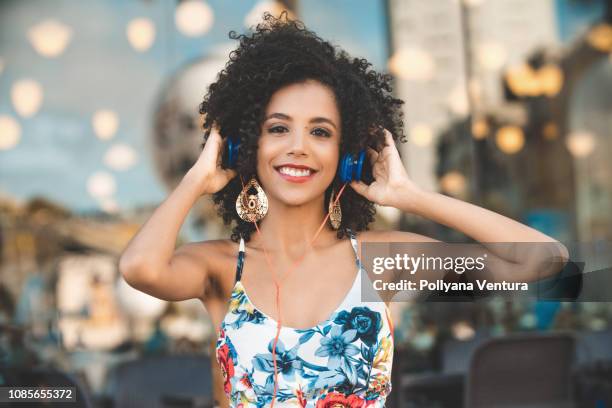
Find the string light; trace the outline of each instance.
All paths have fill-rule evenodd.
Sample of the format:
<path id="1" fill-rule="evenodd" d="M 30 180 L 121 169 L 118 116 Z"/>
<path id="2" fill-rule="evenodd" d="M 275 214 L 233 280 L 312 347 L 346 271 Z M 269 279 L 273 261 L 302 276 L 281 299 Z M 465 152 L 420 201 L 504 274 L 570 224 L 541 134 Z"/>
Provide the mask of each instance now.
<path id="1" fill-rule="evenodd" d="M 593 151 L 595 147 L 595 139 L 594 135 L 590 132 L 582 130 L 571 132 L 568 136 L 566 140 L 566 145 L 568 149 L 573 156 L 577 158 L 584 158 L 590 155 Z"/>
<path id="2" fill-rule="evenodd" d="M 93 197 L 100 199 L 112 196 L 116 191 L 116 183 L 114 178 L 110 173 L 99 171 L 94 173 L 88 178 L 87 183 L 87 189 L 90 195 Z"/>
<path id="3" fill-rule="evenodd" d="M 17 121 L 12 117 L 8 115 L 0 115 L 0 150 L 8 150 L 16 146 L 20 140 L 21 134 L 21 127 Z"/>
<path id="4" fill-rule="evenodd" d="M 507 154 L 514 154 L 521 150 L 524 145 L 524 136 L 523 132 L 521 128 L 516 126 L 506 126 L 499 128 L 496 134 L 496 142 L 501 151 Z"/>
<path id="5" fill-rule="evenodd" d="M 130 146 L 124 143 L 117 143 L 111 146 L 104 156 L 104 163 L 112 169 L 119 171 L 123 171 L 133 167 L 137 160 L 137 154 L 135 150 Z"/>
<path id="6" fill-rule="evenodd" d="M 62 54 L 70 41 L 72 37 L 72 29 L 68 26 L 54 19 L 48 19 L 28 29 L 27 36 L 29 41 L 37 53 L 42 56 L 51 58 L 56 57 Z"/>
<path id="7" fill-rule="evenodd" d="M 95 112 L 92 118 L 92 126 L 97 137 L 103 140 L 107 140 L 113 138 L 118 128 L 119 124 L 119 120 L 118 116 L 115 112 L 111 110 L 103 109 Z"/>
<path id="8" fill-rule="evenodd" d="M 432 79 L 435 71 L 435 64 L 433 59 L 429 53 L 417 48 L 402 48 L 395 52 L 388 61 L 388 65 L 390 72 L 402 79 L 418 81 L 426 81 Z"/>
<path id="9" fill-rule="evenodd" d="M 429 125 L 420 123 L 422 124 L 417 124 L 411 127 L 409 132 L 410 138 L 412 143 L 419 146 L 426 146 L 430 145 L 433 139 L 433 131 Z"/>
<path id="10" fill-rule="evenodd" d="M 142 52 L 148 50 L 152 45 L 155 39 L 156 32 L 154 23 L 150 19 L 142 17 L 131 20 L 128 24 L 126 30 L 126 34 L 129 42 L 135 50 Z"/>
<path id="11" fill-rule="evenodd" d="M 190 37 L 200 37 L 211 29 L 214 19 L 213 9 L 206 2 L 195 0 L 184 0 L 178 5 L 175 12 L 175 23 L 178 30 L 184 35 Z"/>
<path id="12" fill-rule="evenodd" d="M 43 91 L 41 85 L 36 81 L 32 79 L 23 79 L 14 83 L 11 89 L 11 97 L 13 105 L 18 114 L 26 118 L 31 117 L 37 113 L 42 103 L 43 97 Z"/>

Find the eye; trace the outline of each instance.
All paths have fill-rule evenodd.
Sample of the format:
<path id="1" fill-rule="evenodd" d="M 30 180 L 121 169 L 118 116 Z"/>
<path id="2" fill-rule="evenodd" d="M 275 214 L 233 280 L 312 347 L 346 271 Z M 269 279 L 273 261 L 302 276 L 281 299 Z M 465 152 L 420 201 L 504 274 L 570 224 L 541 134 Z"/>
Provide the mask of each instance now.
<path id="1" fill-rule="evenodd" d="M 285 127 L 281 126 L 274 126 L 269 129 L 269 132 L 273 133 L 277 133 L 277 130 L 288 130 Z"/>
<path id="2" fill-rule="evenodd" d="M 316 131 L 322 131 L 322 134 L 318 134 L 326 137 L 330 137 L 332 135 L 326 129 L 322 128 L 317 128 L 313 130 Z"/>

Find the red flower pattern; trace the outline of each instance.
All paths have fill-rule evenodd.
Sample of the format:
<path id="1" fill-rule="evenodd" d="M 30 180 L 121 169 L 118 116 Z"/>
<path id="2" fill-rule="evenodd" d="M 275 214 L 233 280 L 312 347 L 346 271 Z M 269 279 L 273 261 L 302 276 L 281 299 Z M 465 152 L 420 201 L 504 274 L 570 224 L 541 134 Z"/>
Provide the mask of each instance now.
<path id="1" fill-rule="evenodd" d="M 364 408 L 366 401 L 362 397 L 353 394 L 349 395 L 345 395 L 341 393 L 335 391 L 327 394 L 324 399 L 317 401 L 316 408 Z"/>
<path id="2" fill-rule="evenodd" d="M 217 351 L 217 359 L 221 367 L 223 375 L 224 381 L 224 390 L 228 396 L 231 391 L 231 384 L 230 380 L 234 375 L 234 365 L 232 360 L 229 356 L 229 348 L 227 344 L 223 344 Z"/>

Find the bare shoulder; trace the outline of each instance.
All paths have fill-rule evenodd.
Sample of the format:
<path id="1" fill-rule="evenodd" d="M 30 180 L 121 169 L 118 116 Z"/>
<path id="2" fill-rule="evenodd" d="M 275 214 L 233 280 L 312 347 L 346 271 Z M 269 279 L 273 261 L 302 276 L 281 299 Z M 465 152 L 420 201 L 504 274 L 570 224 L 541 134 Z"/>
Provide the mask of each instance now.
<path id="1" fill-rule="evenodd" d="M 357 233 L 357 239 L 361 242 L 416 242 L 439 242 L 439 240 L 420 234 L 406 231 L 386 230 L 369 230 L 367 231 L 361 231 Z"/>

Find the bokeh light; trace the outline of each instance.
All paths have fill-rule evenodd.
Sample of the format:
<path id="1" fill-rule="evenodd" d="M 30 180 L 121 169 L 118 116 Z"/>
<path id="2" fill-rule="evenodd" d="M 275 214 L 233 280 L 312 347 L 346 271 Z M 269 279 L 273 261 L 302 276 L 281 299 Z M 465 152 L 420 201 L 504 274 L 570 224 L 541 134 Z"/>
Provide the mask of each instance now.
<path id="1" fill-rule="evenodd" d="M 505 126 L 497 130 L 496 136 L 496 143 L 501 151 L 507 154 L 514 154 L 518 152 L 523 148 L 524 144 L 524 135 L 523 131 L 520 127 L 516 126 Z"/>
<path id="2" fill-rule="evenodd" d="M 117 143 L 110 147 L 104 156 L 104 163 L 109 167 L 114 170 L 122 171 L 130 168 L 134 166 L 137 160 L 137 154 L 135 150 L 130 146 L 124 143 Z"/>
<path id="3" fill-rule="evenodd" d="M 593 151 L 595 147 L 595 137 L 591 132 L 582 130 L 578 130 L 570 133 L 566 139 L 566 145 L 568 149 L 573 156 L 577 158 L 584 158 L 590 155 Z"/>
<path id="4" fill-rule="evenodd" d="M 277 1 L 269 0 L 259 0 L 251 10 L 246 16 L 244 20 L 244 26 L 248 28 L 254 26 L 258 23 L 262 21 L 262 17 L 265 12 L 268 12 L 274 16 L 278 16 L 285 8 L 282 4 Z M 288 17 L 293 18 L 296 16 L 288 10 Z"/>
<path id="5" fill-rule="evenodd" d="M 444 192 L 454 196 L 461 196 L 465 194 L 467 182 L 465 176 L 461 173 L 457 171 L 449 171 L 441 177 L 439 182 L 441 188 Z"/>
<path id="6" fill-rule="evenodd" d="M 453 113 L 459 116 L 466 116 L 469 112 L 469 105 L 468 96 L 465 87 L 461 84 L 457 84 L 451 91 L 448 99 L 448 103 L 450 108 Z"/>
<path id="7" fill-rule="evenodd" d="M 484 42 L 477 47 L 477 60 L 484 69 L 491 70 L 499 70 L 504 64 L 508 57 L 508 53 L 506 49 L 502 44 L 495 42 Z"/>
<path id="8" fill-rule="evenodd" d="M 87 183 L 87 189 L 90 195 L 95 198 L 100 198 L 100 199 L 111 196 L 116 192 L 116 183 L 114 177 L 110 173 L 103 171 L 99 171 L 94 173 L 88 178 Z"/>
<path id="9" fill-rule="evenodd" d="M 593 27 L 589 32 L 587 36 L 587 40 L 590 45 L 594 48 L 602 52 L 612 52 L 612 26 L 608 23 L 602 23 Z"/>
<path id="10" fill-rule="evenodd" d="M 479 118 L 472 121 L 471 128 L 472 135 L 474 139 L 480 140 L 486 138 L 489 131 L 489 126 L 486 120 L 482 118 Z"/>
<path id="11" fill-rule="evenodd" d="M 106 109 L 102 109 L 95 112 L 92 118 L 92 125 L 95 133 L 97 137 L 103 140 L 107 140 L 112 138 L 117 131 L 119 124 L 119 120 L 118 116 L 114 111 Z"/>
<path id="12" fill-rule="evenodd" d="M 435 71 L 435 63 L 431 55 L 422 49 L 416 48 L 410 48 L 402 48 L 394 53 L 389 60 L 388 65 L 391 72 L 402 79 L 418 81 L 426 81 L 432 79 Z"/>
<path id="13" fill-rule="evenodd" d="M 129 42 L 136 51 L 147 51 L 152 45 L 155 39 L 155 32 L 156 32 L 154 23 L 148 18 L 141 17 L 131 20 L 128 24 L 126 30 L 126 34 Z"/>
<path id="14" fill-rule="evenodd" d="M 559 132 L 558 126 L 556 123 L 552 122 L 548 122 L 543 128 L 543 135 L 546 140 L 555 140 L 558 138 Z"/>
<path id="15" fill-rule="evenodd" d="M 12 116 L 6 115 L 0 115 L 0 150 L 8 150 L 16 146 L 20 140 L 21 134 L 21 127 L 19 123 Z"/>
<path id="16" fill-rule="evenodd" d="M 43 90 L 41 85 L 36 81 L 32 79 L 22 79 L 14 83 L 11 89 L 11 98 L 15 111 L 24 118 L 33 117 L 39 110 L 43 100 Z"/>
<path id="17" fill-rule="evenodd" d="M 433 132 L 432 128 L 428 125 L 423 123 L 419 123 L 410 127 L 409 135 L 410 133 L 410 139 L 413 144 L 420 146 L 427 146 L 431 144 L 433 139 Z"/>
<path id="18" fill-rule="evenodd" d="M 202 35 L 209 31 L 212 26 L 214 19 L 213 11 L 209 5 L 203 1 L 195 0 L 186 0 L 179 3 L 175 12 L 175 23 L 178 30 L 184 35 L 190 37 L 197 37 Z"/>
<path id="19" fill-rule="evenodd" d="M 42 22 L 37 24 L 28 30 L 27 35 L 28 39 L 36 52 L 42 56 L 51 58 L 56 57 L 62 54 L 73 36 L 73 30 L 68 26 L 54 19 L 47 19 Z"/>

